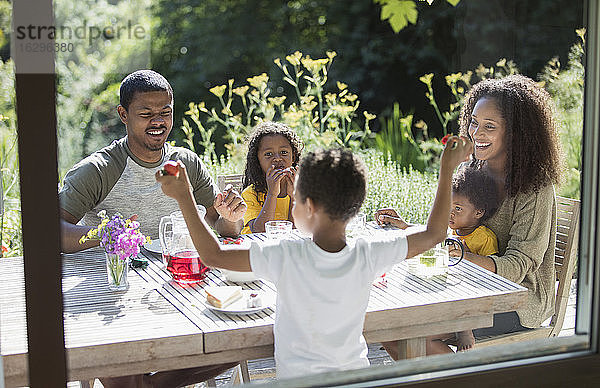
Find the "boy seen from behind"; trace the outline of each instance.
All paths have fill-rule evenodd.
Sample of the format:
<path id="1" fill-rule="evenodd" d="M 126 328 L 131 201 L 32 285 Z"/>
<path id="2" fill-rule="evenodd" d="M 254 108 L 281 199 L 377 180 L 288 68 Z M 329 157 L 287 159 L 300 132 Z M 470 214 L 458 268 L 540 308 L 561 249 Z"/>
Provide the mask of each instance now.
<path id="1" fill-rule="evenodd" d="M 180 163 L 178 176 L 156 176 L 165 194 L 176 199 L 181 208 L 194 243 L 205 265 L 239 271 L 252 271 L 259 277 L 272 281 L 277 288 L 277 300 L 274 330 L 277 378 L 286 378 L 315 373 L 368 367 L 367 348 L 362 332 L 371 286 L 377 277 L 405 258 L 414 256 L 432 247 L 445 238 L 449 217 L 452 173 L 459 163 L 467 159 L 472 150 L 472 143 L 465 138 L 452 137 L 442 155 L 438 187 L 432 210 L 425 228 L 411 232 L 383 232 L 377 236 L 356 240 L 351 246 L 346 243 L 345 227 L 349 220 L 358 213 L 366 194 L 366 170 L 361 160 L 349 151 L 337 149 L 310 153 L 302 159 L 295 186 L 293 216 L 298 229 L 312 234 L 312 240 L 285 240 L 272 243 L 251 243 L 249 247 L 222 246 L 196 210 L 194 198 L 191 194 L 185 167 Z"/>

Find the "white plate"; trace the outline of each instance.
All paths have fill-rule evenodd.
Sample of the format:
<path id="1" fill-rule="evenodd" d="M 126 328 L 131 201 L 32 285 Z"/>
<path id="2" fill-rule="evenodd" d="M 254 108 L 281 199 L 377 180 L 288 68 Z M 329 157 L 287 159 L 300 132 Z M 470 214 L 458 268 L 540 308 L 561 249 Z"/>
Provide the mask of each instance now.
<path id="1" fill-rule="evenodd" d="M 227 281 L 236 282 L 252 282 L 258 280 L 257 276 L 252 272 L 242 272 L 234 271 L 223 269 L 219 269 L 219 270 Z"/>
<path id="2" fill-rule="evenodd" d="M 148 243 L 143 244 L 143 247 L 147 250 L 154 253 L 162 253 L 162 251 L 161 244 L 159 239 L 155 239 Z"/>
<path id="3" fill-rule="evenodd" d="M 219 312 L 233 314 L 248 314 L 255 313 L 274 306 L 275 304 L 275 294 L 272 292 L 268 292 L 260 290 L 242 290 L 242 298 L 223 308 L 218 308 L 204 301 L 204 304 L 208 309 Z M 247 300 L 250 294 L 257 293 L 261 299 L 262 303 L 260 307 L 247 308 Z"/>

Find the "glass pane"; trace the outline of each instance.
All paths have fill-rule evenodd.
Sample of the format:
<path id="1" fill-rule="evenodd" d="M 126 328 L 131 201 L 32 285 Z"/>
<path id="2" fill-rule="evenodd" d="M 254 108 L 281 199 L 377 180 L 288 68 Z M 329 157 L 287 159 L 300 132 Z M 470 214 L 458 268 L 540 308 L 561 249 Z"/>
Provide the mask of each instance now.
<path id="1" fill-rule="evenodd" d="M 92 377 L 198 366 L 167 363 L 169 357 L 226 351 L 223 358 L 247 349 L 251 373 L 267 365 L 263 377 L 275 377 L 274 361 L 270 352 L 270 330 L 248 329 L 274 323 L 272 310 L 257 315 L 224 315 L 205 306 L 204 284 L 229 284 L 220 272 L 212 269 L 198 286 L 184 287 L 170 279 L 173 256 L 156 247 L 160 219 L 175 210 L 155 197 L 128 204 L 147 185 L 133 186 L 127 174 L 147 174 L 149 184 L 168 153 L 163 142 L 193 151 L 217 184 L 219 176 L 244 174 L 248 149 L 245 140 L 259 122 L 272 120 L 287 123 L 304 143 L 303 153 L 319 148 L 346 147 L 365 160 L 370 184 L 361 212 L 366 215 L 366 225 L 353 223 L 347 240 L 359 238 L 373 225 L 376 209 L 394 207 L 407 222 L 425 224 L 435 195 L 443 136 L 460 132 L 459 115 L 469 91 L 478 83 L 522 73 L 548 92 L 558 140 L 564 155 L 564 172 L 555 194 L 576 200 L 580 198 L 584 57 L 583 3 L 563 0 L 515 1 L 404 2 L 405 9 L 390 1 L 339 2 L 334 0 L 277 2 L 242 1 L 164 2 L 135 1 L 87 2 L 63 0 L 55 2 L 57 49 L 60 204 L 81 235 L 100 221 L 92 216 L 100 210 L 120 209 L 125 217 L 138 213 L 142 231 L 156 241 L 140 254 L 151 262 L 149 268 L 129 271 L 129 290 L 113 292 L 108 287 L 112 267 L 107 267 L 101 248 L 65 256 L 65 329 L 67 346 L 75 346 L 77 327 L 82 321 L 104 333 L 103 341 L 155 341 L 162 364 L 150 366 L 143 350 L 134 369 L 116 369 L 111 365 L 98 366 L 94 376 L 84 374 L 84 365 L 70 364 L 75 377 Z M 442 335 L 452 346 L 433 341 L 438 350 L 453 350 L 471 346 L 469 330 L 492 325 L 492 314 L 509 312 L 505 325 L 532 328 L 520 332 L 522 342 L 541 333 L 541 337 L 574 335 L 578 270 L 554 283 L 554 268 L 568 272 L 578 265 L 566 263 L 570 253 L 576 262 L 576 201 L 559 200 L 557 230 L 548 224 L 546 235 L 558 236 L 557 267 L 552 251 L 523 242 L 523 250 L 536 250 L 533 258 L 513 247 L 522 243 L 507 230 L 497 231 L 501 253 L 495 267 L 507 280 L 477 267 L 478 260 L 465 260 L 445 274 L 428 276 L 432 262 L 418 258 L 416 274 L 405 262 L 376 276 L 364 330 L 370 365 L 395 364 L 381 343 L 402 340 L 399 357 L 412 357 L 427 354 L 424 337 Z M 167 104 L 149 107 L 147 125 L 136 128 L 130 118 L 143 112 L 117 108 L 122 79 L 139 68 L 152 68 L 167 78 L 174 91 L 172 125 L 158 126 Z M 108 151 L 110 169 L 99 168 L 109 181 L 88 181 L 86 174 L 66 173 L 82 159 L 128 134 L 136 149 L 116 145 Z M 90 310 L 82 295 L 105 295 L 116 303 L 100 314 Z M 480 157 L 510 137 L 479 138 Z M 241 339 L 215 335 L 230 327 L 249 330 Z M 553 292 L 566 300 L 552 326 Z M 502 212 L 507 221 L 490 224 L 505 230 L 510 222 L 542 222 L 513 218 Z M 513 106 L 504 105 L 499 116 L 513 124 Z M 447 366 L 475 362 L 467 355 L 458 354 Z M 501 258 L 510 247 L 518 251 L 513 261 Z M 559 345 L 539 347 L 546 354 L 560 351 Z M 90 192 L 70 197 L 67 191 L 82 189 Z M 85 247 L 70 235 L 75 251 Z M 144 325 L 132 323 L 139 312 Z M 511 144 L 530 151 L 529 143 Z M 244 289 L 259 287 L 239 282 Z M 172 233 L 178 234 L 174 219 Z"/>

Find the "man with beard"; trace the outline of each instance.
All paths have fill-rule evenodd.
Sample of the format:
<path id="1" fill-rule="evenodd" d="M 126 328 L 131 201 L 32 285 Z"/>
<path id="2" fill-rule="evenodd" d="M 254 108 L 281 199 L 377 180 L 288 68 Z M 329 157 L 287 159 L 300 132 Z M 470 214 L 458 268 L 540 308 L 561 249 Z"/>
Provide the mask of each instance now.
<path id="1" fill-rule="evenodd" d="M 110 216 L 117 212 L 126 217 L 136 214 L 143 234 L 157 239 L 160 218 L 179 209 L 177 202 L 163 194 L 160 185 L 155 178 L 156 171 L 168 160 L 179 160 L 184 163 L 188 172 L 195 200 L 207 209 L 205 220 L 223 236 L 237 236 L 241 230 L 246 204 L 235 190 L 225 190 L 222 194 L 196 154 L 186 149 L 172 146 L 165 142 L 173 126 L 173 92 L 171 86 L 163 76 L 151 70 L 139 70 L 125 77 L 120 86 L 120 104 L 117 108 L 121 121 L 125 124 L 127 135 L 80 161 L 65 176 L 63 186 L 59 193 L 61 222 L 61 239 L 63 252 L 73 252 L 99 245 L 99 241 L 93 240 L 80 244 L 79 239 L 100 222 L 97 213 L 105 209 Z M 192 384 L 213 377 L 238 364 L 234 363 L 138 375 L 100 379 L 104 387 L 175 387 Z"/>

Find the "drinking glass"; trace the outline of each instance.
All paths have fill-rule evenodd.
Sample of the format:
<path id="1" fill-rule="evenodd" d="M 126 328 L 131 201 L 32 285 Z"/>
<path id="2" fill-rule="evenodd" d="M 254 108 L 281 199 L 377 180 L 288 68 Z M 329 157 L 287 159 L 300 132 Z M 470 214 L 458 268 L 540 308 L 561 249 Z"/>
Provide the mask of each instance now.
<path id="1" fill-rule="evenodd" d="M 289 236 L 292 230 L 292 222 L 288 221 L 269 221 L 265 223 L 265 230 L 268 237 L 272 239 L 284 239 Z"/>
<path id="2" fill-rule="evenodd" d="M 359 233 L 365 229 L 366 221 L 366 216 L 365 214 L 361 212 L 351 219 L 346 226 L 346 230 L 347 234 L 351 237 Z"/>

